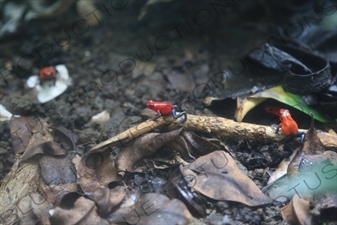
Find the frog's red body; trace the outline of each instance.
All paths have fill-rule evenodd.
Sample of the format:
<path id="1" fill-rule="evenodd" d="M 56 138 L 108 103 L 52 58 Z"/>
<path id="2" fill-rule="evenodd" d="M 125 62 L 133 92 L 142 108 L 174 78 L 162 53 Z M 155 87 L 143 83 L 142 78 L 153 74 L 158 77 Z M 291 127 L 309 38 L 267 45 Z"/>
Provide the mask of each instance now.
<path id="1" fill-rule="evenodd" d="M 54 81 L 54 85 L 55 85 L 57 72 L 54 67 L 50 66 L 46 67 L 45 67 L 41 69 L 39 73 L 40 83 L 42 84 L 46 81 L 52 80 Z"/>
<path id="2" fill-rule="evenodd" d="M 181 112 L 177 113 L 177 106 L 167 102 L 158 102 L 151 100 L 145 105 L 148 107 L 148 108 L 158 113 L 153 119 L 154 120 L 158 119 L 161 115 L 165 116 L 170 114 L 176 119 L 182 116 L 184 116 L 184 117 L 181 121 L 181 123 L 184 123 L 186 121 L 187 117 L 186 112 Z"/>
<path id="3" fill-rule="evenodd" d="M 279 111 L 280 115 L 279 116 L 281 121 L 280 125 L 281 127 L 281 129 L 284 135 L 289 136 L 293 136 L 297 135 L 298 131 L 298 126 L 296 122 L 294 121 L 289 112 L 289 110 L 284 109 L 280 109 Z"/>
<path id="4" fill-rule="evenodd" d="M 265 109 L 267 112 L 275 115 L 279 117 L 280 120 L 279 129 L 280 127 L 284 135 L 289 136 L 293 136 L 297 135 L 298 131 L 298 126 L 291 116 L 289 110 L 274 106 L 266 106 Z"/>
<path id="5" fill-rule="evenodd" d="M 292 154 L 291 151 L 291 146 L 289 145 L 289 141 L 296 137 L 300 137 L 300 141 L 302 144 L 305 140 L 305 133 L 303 132 L 299 132 L 297 123 L 294 121 L 290 114 L 289 110 L 271 106 L 266 106 L 265 109 L 267 112 L 279 116 L 280 122 L 281 122 L 278 127 L 276 131 L 277 134 L 279 130 L 281 127 L 281 129 L 283 133 L 286 137 L 284 140 L 284 149 L 290 153 L 284 155 L 282 158 L 288 157 Z"/>
<path id="6" fill-rule="evenodd" d="M 56 71 L 53 67 L 49 66 L 50 67 L 45 67 L 40 70 L 39 76 L 41 80 L 48 80 L 55 79 L 56 77 Z"/>
<path id="7" fill-rule="evenodd" d="M 157 112 L 164 116 L 167 115 L 171 114 L 173 109 L 174 109 L 174 105 L 171 104 L 167 102 L 158 102 L 150 100 L 147 104 L 147 107 L 152 110 Z"/>

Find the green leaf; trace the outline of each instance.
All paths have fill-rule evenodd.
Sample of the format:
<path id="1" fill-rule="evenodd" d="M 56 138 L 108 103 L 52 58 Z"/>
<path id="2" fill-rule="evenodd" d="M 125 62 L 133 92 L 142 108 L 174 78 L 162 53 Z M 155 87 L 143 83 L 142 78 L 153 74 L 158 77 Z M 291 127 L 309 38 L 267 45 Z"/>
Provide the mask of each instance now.
<path id="1" fill-rule="evenodd" d="M 330 119 L 325 116 L 317 110 L 315 108 L 311 108 L 306 105 L 302 100 L 301 96 L 300 95 L 292 94 L 283 90 L 282 86 L 277 86 L 270 89 L 260 92 L 248 97 L 249 98 L 271 98 L 295 108 L 309 115 L 312 113 L 315 119 L 321 122 L 332 122 L 334 121 Z"/>

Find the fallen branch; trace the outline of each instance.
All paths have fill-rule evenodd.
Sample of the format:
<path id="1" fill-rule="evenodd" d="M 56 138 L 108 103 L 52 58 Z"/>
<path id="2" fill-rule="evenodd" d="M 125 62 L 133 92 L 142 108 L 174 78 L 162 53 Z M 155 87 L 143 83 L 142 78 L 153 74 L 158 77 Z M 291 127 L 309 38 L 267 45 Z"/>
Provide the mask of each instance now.
<path id="1" fill-rule="evenodd" d="M 170 130 L 176 129 L 182 126 L 187 130 L 208 133 L 221 138 L 228 138 L 232 140 L 255 140 L 260 142 L 269 143 L 282 140 L 285 137 L 281 134 L 276 134 L 274 129 L 269 126 L 259 125 L 241 122 L 237 122 L 229 119 L 218 117 L 198 116 L 187 114 L 187 120 L 184 124 L 180 124 L 178 119 L 176 120 L 170 116 L 162 117 L 155 121 L 148 120 L 117 135 L 97 145 L 90 150 L 92 151 L 96 151 L 108 145 L 113 146 L 117 145 L 122 146 L 127 144 L 131 144 L 134 139 L 139 136 L 161 127 L 168 126 Z M 332 135 L 321 131 L 318 135 L 326 149 L 329 150 L 337 151 L 337 136 Z M 143 111 L 149 117 L 153 116 L 153 112 Z M 300 129 L 300 131 L 306 132 L 308 130 Z"/>

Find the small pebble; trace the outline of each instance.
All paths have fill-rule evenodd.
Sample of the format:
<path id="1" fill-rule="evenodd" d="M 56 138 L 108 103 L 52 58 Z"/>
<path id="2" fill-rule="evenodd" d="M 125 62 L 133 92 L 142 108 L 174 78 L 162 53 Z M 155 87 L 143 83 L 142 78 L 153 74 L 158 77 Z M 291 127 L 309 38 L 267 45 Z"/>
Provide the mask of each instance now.
<path id="1" fill-rule="evenodd" d="M 86 57 L 90 57 L 91 56 L 91 52 L 89 51 L 85 51 L 84 54 Z"/>
<path id="2" fill-rule="evenodd" d="M 1 147 L 0 148 L 0 155 L 2 155 L 8 152 L 7 151 L 7 150 Z"/>

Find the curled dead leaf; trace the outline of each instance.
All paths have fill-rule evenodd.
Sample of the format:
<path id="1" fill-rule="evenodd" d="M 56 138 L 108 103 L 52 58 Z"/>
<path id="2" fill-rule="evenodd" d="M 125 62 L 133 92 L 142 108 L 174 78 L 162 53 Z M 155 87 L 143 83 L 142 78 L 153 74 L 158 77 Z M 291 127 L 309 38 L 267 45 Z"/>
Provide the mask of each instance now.
<path id="1" fill-rule="evenodd" d="M 325 148 L 322 143 L 320 139 L 314 126 L 314 118 L 312 117 L 311 121 L 311 125 L 309 129 L 306 133 L 306 140 L 304 143 L 303 149 L 303 153 L 306 155 L 312 155 L 319 154 L 325 151 Z"/>
<path id="2" fill-rule="evenodd" d="M 53 210 L 52 211 L 52 215 L 49 220 L 51 225 L 66 224 L 72 225 L 79 224 L 79 225 L 92 224 L 109 225 L 109 223 L 105 220 L 100 217 L 97 213 L 97 207 L 95 206 L 95 202 L 91 200 L 84 197 L 79 197 L 74 203 L 74 207 L 71 209 L 63 209 L 59 207 L 58 207 Z"/>
<path id="3" fill-rule="evenodd" d="M 54 141 L 60 144 L 66 149 L 75 149 L 77 141 L 78 141 L 78 136 L 66 128 L 62 126 L 58 126 L 56 127 L 52 126 L 48 128 L 51 128 L 53 131 L 53 135 Z"/>
<path id="4" fill-rule="evenodd" d="M 217 200 L 223 200 L 239 202 L 251 206 L 255 206 L 268 204 L 272 202 L 272 199 L 267 196 L 257 187 L 253 181 L 249 178 L 237 167 L 235 162 L 229 154 L 223 151 L 215 151 L 199 158 L 194 162 L 186 166 L 181 166 L 181 171 L 184 176 L 185 180 L 189 183 L 189 187 L 194 191 L 196 191 L 210 198 Z"/>
<path id="5" fill-rule="evenodd" d="M 198 156 L 206 154 L 219 149 L 219 147 L 207 140 L 199 136 L 192 132 L 183 131 L 182 135 L 178 136 L 175 140 L 168 143 L 163 147 L 163 151 L 161 151 L 157 154 L 151 159 L 145 159 L 148 164 L 152 167 L 158 168 L 167 168 L 167 166 L 161 163 L 172 165 L 176 165 L 181 163 L 186 164 L 191 161 L 196 159 Z"/>
<path id="6" fill-rule="evenodd" d="M 22 116 L 18 117 L 12 117 L 10 121 L 10 128 L 12 144 L 13 150 L 15 154 L 24 152 L 27 147 L 32 136 L 35 133 L 42 129 L 42 125 L 39 120 L 35 118 L 25 117 Z"/>
<path id="7" fill-rule="evenodd" d="M 309 201 L 299 197 L 298 195 L 294 195 L 294 196 L 291 201 L 286 206 L 281 209 L 281 213 L 284 220 L 286 220 L 289 224 L 294 225 L 312 225 L 311 218 L 309 207 Z"/>
<path id="8" fill-rule="evenodd" d="M 206 207 L 204 203 L 203 198 L 200 194 L 196 192 L 192 192 L 188 185 L 190 184 L 184 179 L 188 177 L 184 177 L 181 173 L 179 169 L 174 169 L 176 170 L 173 170 L 169 177 L 168 181 L 164 186 L 163 188 L 165 192 L 170 198 L 171 199 L 178 198 L 179 196 L 179 199 L 184 200 L 184 203 L 194 212 L 200 215 L 200 216 L 204 216 L 207 214 L 206 211 Z"/>
<path id="9" fill-rule="evenodd" d="M 194 149 L 198 154 L 199 155 L 205 155 L 209 153 L 219 149 L 219 147 L 207 140 L 197 135 L 193 132 L 184 131 L 183 133 L 183 137 L 188 140 L 188 141 L 194 148 Z"/>
<path id="10" fill-rule="evenodd" d="M 324 195 L 331 192 L 336 192 L 337 153 L 330 151 L 326 151 L 322 154 L 314 155 L 303 155 L 300 159 L 298 169 L 296 175 L 292 174 L 284 177 L 275 182 L 272 186 L 269 187 L 268 192 L 270 196 L 278 201 L 286 202 L 289 198 L 290 200 L 294 195 L 298 195 L 301 199 L 304 196 L 309 194 L 314 196 L 319 195 Z"/>
<path id="11" fill-rule="evenodd" d="M 134 165 L 141 159 L 145 157 L 153 154 L 162 147 L 169 142 L 177 139 L 181 131 L 181 129 L 175 130 L 170 132 L 164 133 L 149 133 L 137 138 L 135 142 L 130 146 L 126 147 L 122 149 L 118 156 L 117 166 L 120 175 L 124 175 L 124 171 L 132 171 Z"/>
<path id="12" fill-rule="evenodd" d="M 98 214 L 102 216 L 106 215 L 112 211 L 114 207 L 120 203 L 124 198 L 126 194 L 124 186 L 118 185 L 116 175 L 117 177 L 116 168 L 114 162 L 110 153 L 109 148 L 103 152 L 98 153 L 94 153 L 90 152 L 83 156 L 77 168 L 78 183 L 81 187 L 84 193 L 97 204 L 98 210 Z"/>
<path id="13" fill-rule="evenodd" d="M 65 184 L 61 184 L 53 185 L 54 184 L 46 185 L 42 185 L 41 188 L 42 192 L 46 195 L 47 198 L 49 203 L 53 205 L 60 205 L 61 202 L 63 197 L 68 194 L 71 193 L 78 193 L 78 190 L 77 183 L 69 183 Z"/>
<path id="14" fill-rule="evenodd" d="M 173 142 L 170 142 L 165 145 L 165 148 L 169 149 L 173 151 L 174 151 L 175 155 L 179 155 L 182 159 L 188 160 L 187 161 L 192 159 L 195 160 L 195 157 L 190 153 L 193 151 L 193 147 L 184 137 L 180 136 Z"/>
<path id="15" fill-rule="evenodd" d="M 311 125 L 309 129 L 306 133 L 306 139 L 303 145 L 299 150 L 295 156 L 291 161 L 288 167 L 287 173 L 291 176 L 295 176 L 299 174 L 299 168 L 301 164 L 303 161 L 303 156 L 308 155 L 315 155 L 323 153 L 325 150 L 325 148 L 322 143 L 319 137 L 318 137 L 316 129 L 314 127 L 314 119 L 312 116 Z"/>
<path id="16" fill-rule="evenodd" d="M 20 163 L 21 164 L 25 162 L 30 159 L 39 154 L 58 155 L 65 155 L 66 153 L 64 149 L 60 147 L 60 145 L 59 144 L 55 142 L 42 140 L 40 139 L 36 139 L 35 141 L 31 141 L 28 147 L 24 153 L 21 158 Z"/>
<path id="17" fill-rule="evenodd" d="M 42 178 L 39 162 L 34 156 L 44 154 L 53 156 L 45 156 L 48 157 L 57 156 L 62 157 L 65 155 L 65 151 L 56 143 L 52 141 L 53 139 L 47 128 L 47 124 L 45 120 L 34 118 L 23 118 L 17 122 L 19 122 L 25 126 L 31 135 L 27 146 L 20 160 L 14 164 L 11 171 L 3 181 L 0 191 L 0 214 L 3 215 L 10 211 L 10 213 L 5 220 L 5 224 L 14 224 L 17 222 L 24 224 L 36 224 L 40 222 L 43 224 L 48 224 L 46 221 L 49 215 L 47 210 L 51 207 L 56 198 L 58 198 L 57 194 L 51 190 L 47 191 L 47 189 L 53 187 L 48 186 Z M 70 164 L 61 164 L 59 169 L 65 171 L 62 173 L 48 173 L 50 160 L 45 161 L 41 161 L 42 162 L 49 164 L 41 168 L 47 172 L 45 175 L 46 180 L 57 178 L 57 184 L 66 181 L 71 178 L 68 173 L 63 173 L 69 170 L 63 167 Z M 76 179 L 75 173 L 70 181 L 74 182 Z M 48 176 L 52 174 L 52 178 Z"/>

